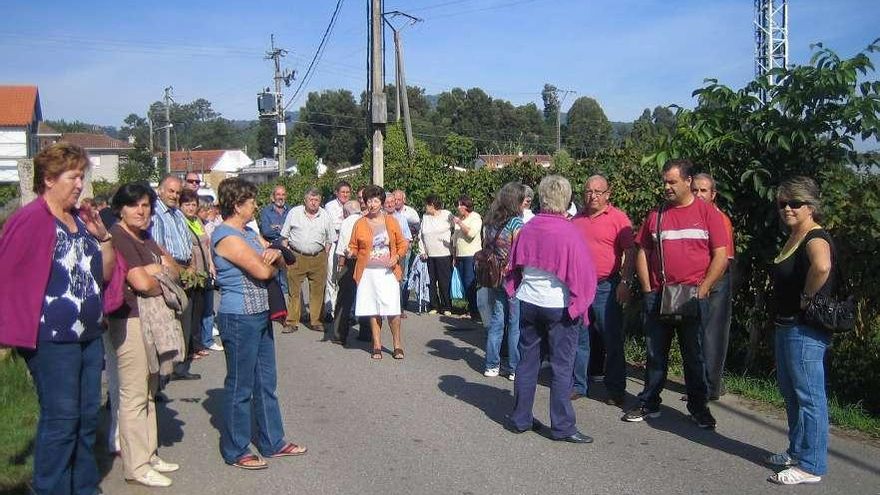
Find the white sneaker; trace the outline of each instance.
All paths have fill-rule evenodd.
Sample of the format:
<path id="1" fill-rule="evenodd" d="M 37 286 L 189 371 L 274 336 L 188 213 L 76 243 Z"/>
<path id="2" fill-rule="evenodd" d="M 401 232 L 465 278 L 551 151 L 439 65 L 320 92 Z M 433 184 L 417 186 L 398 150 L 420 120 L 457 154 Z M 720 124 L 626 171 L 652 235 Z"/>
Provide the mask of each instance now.
<path id="1" fill-rule="evenodd" d="M 223 351 L 224 349 L 223 345 L 221 343 L 215 342 L 214 342 L 207 348 L 213 351 Z"/>
<path id="2" fill-rule="evenodd" d="M 167 487 L 172 485 L 172 480 L 153 469 L 149 469 L 145 474 L 140 477 L 126 481 L 137 483 L 151 487 Z"/>
<path id="3" fill-rule="evenodd" d="M 490 368 L 485 370 L 483 374 L 487 377 L 495 377 L 499 376 L 500 370 L 500 369 L 496 367 L 497 368 Z"/>
<path id="4" fill-rule="evenodd" d="M 212 336 L 217 337 L 215 336 L 219 336 L 219 331 L 216 326 L 213 326 L 212 329 Z"/>
<path id="5" fill-rule="evenodd" d="M 515 373 L 513 372 L 511 372 L 507 377 L 509 381 L 515 381 Z"/>
<path id="6" fill-rule="evenodd" d="M 170 463 L 163 460 L 156 455 L 150 462 L 151 465 L 154 470 L 160 473 L 167 473 L 176 471 L 181 467 L 175 463 Z"/>

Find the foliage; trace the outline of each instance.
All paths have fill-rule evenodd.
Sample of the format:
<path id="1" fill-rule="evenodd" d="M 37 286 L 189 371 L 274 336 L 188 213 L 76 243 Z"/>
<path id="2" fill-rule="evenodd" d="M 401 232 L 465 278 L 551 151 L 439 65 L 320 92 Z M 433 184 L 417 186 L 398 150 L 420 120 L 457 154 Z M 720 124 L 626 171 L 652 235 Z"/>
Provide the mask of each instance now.
<path id="1" fill-rule="evenodd" d="M 105 198 L 109 201 L 115 193 L 119 185 L 124 183 L 123 182 L 117 183 L 112 183 L 102 179 L 101 180 L 92 181 L 92 186 L 94 197 L 98 197 L 101 196 Z"/>
<path id="2" fill-rule="evenodd" d="M 546 122 L 554 122 L 560 109 L 560 102 L 558 96 L 558 88 L 551 84 L 545 84 L 541 94 L 542 94 L 543 106 L 543 117 Z"/>
<path id="3" fill-rule="evenodd" d="M 118 136 L 115 128 L 111 126 L 102 126 L 88 123 L 77 120 L 71 122 L 61 119 L 57 120 L 47 120 L 43 122 L 48 125 L 60 133 L 104 133 L 114 137 Z"/>
<path id="4" fill-rule="evenodd" d="M 146 146 L 141 143 L 137 143 L 134 149 L 128 153 L 126 159 L 120 162 L 118 178 L 120 183 L 159 181 L 160 171 L 157 166 L 155 157 L 149 151 Z"/>
<path id="5" fill-rule="evenodd" d="M 565 139 L 567 148 L 575 157 L 584 158 L 592 155 L 609 146 L 611 139 L 612 127 L 597 101 L 588 97 L 579 97 L 568 111 L 567 135 Z"/>
<path id="6" fill-rule="evenodd" d="M 295 135 L 288 151 L 288 156 L 296 161 L 297 169 L 299 174 L 308 177 L 314 177 L 318 174 L 316 166 L 317 158 L 314 144 L 309 137 L 302 135 Z"/>
<path id="7" fill-rule="evenodd" d="M 10 201 L 19 197 L 19 188 L 18 184 L 0 184 L 0 206 L 4 206 Z"/>
<path id="8" fill-rule="evenodd" d="M 301 108 L 299 115 L 300 122 L 309 124 L 296 125 L 293 135 L 308 137 L 313 141 L 317 155 L 323 158 L 329 163 L 337 165 L 356 163 L 359 159 L 365 143 L 364 123 L 366 119 L 361 107 L 356 103 L 353 94 L 347 90 L 325 90 L 325 91 L 309 93 L 305 106 Z"/>
<path id="9" fill-rule="evenodd" d="M 449 133 L 444 140 L 444 155 L 449 159 L 450 163 L 466 167 L 471 164 L 476 156 L 476 148 L 473 139 L 453 133 Z"/>
<path id="10" fill-rule="evenodd" d="M 30 493 L 26 488 L 26 484 L 30 477 L 33 460 L 33 441 L 36 429 L 39 411 L 37 399 L 24 360 L 14 355 L 10 358 L 0 359 L 0 416 L 3 420 L 0 424 L 0 459 L 4 460 L 0 465 L 0 493 Z"/>
<path id="11" fill-rule="evenodd" d="M 858 169 L 876 163 L 876 157 L 859 156 L 854 147 L 856 139 L 877 138 L 880 109 L 880 82 L 868 78 L 875 70 L 868 54 L 880 49 L 876 40 L 866 51 L 844 59 L 819 44 L 809 65 L 774 70 L 770 75 L 779 79 L 779 84 L 771 85 L 768 79 L 758 79 L 735 91 L 713 80 L 694 92 L 699 104 L 693 111 L 678 109 L 673 132 L 659 135 L 655 151 L 646 157 L 646 163 L 660 164 L 673 157 L 689 157 L 717 179 L 724 205 L 735 225 L 739 289 L 735 294 L 734 327 L 747 330 L 749 337 L 745 354 L 732 361 L 747 369 L 767 369 L 772 363 L 769 340 L 760 337 L 772 333 L 768 270 L 782 237 L 774 204 L 776 186 L 784 179 L 800 174 L 816 178 L 822 188 L 826 217 L 822 222 L 835 238 L 851 293 L 858 298 L 861 311 L 856 332 L 843 337 L 831 354 L 832 369 L 828 376 L 841 396 L 865 398 L 869 411 L 880 412 L 880 401 L 873 392 L 879 383 L 866 377 L 878 376 L 870 353 L 862 359 L 837 360 L 838 354 L 851 357 L 850 344 L 864 352 L 877 338 L 879 312 L 876 287 L 880 284 L 880 262 L 876 257 L 880 218 L 880 179 Z"/>

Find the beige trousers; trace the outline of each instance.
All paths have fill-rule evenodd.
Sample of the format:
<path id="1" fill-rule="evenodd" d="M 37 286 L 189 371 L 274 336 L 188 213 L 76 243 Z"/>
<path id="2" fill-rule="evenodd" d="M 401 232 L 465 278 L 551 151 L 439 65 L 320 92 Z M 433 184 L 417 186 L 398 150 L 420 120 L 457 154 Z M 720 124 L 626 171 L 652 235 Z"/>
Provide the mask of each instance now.
<path id="1" fill-rule="evenodd" d="M 323 325 L 322 317 L 325 288 L 327 280 L 327 254 L 324 250 L 314 256 L 297 254 L 296 263 L 287 269 L 289 297 L 287 305 L 288 314 L 286 324 L 292 326 L 298 325 L 301 314 L 300 296 L 302 282 L 307 278 L 309 285 L 309 318 L 311 326 Z"/>
<path id="2" fill-rule="evenodd" d="M 120 445 L 125 479 L 133 479 L 143 476 L 151 467 L 150 460 L 156 453 L 158 448 L 156 407 L 154 397 L 158 390 L 159 374 L 149 374 L 146 347 L 144 342 L 139 318 L 110 319 L 109 333 L 112 345 L 116 353 L 119 382 L 119 397 L 118 414 Z"/>

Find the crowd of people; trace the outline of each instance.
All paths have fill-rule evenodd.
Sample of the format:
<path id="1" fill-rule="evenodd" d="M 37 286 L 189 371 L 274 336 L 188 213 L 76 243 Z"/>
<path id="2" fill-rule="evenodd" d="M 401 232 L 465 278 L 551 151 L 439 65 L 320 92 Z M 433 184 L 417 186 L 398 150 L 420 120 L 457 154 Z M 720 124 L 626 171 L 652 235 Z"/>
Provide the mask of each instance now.
<path id="1" fill-rule="evenodd" d="M 586 180 L 580 213 L 574 206 L 570 181 L 558 175 L 546 176 L 535 190 L 515 181 L 502 186 L 483 216 L 468 196 L 460 196 L 452 213 L 437 196 L 425 197 L 422 217 L 407 203 L 405 192 L 371 185 L 354 192 L 350 183 L 341 180 L 324 206 L 319 189 L 307 189 L 300 205 L 288 205 L 285 187 L 275 186 L 268 204 L 258 211 L 256 187 L 241 178 L 224 179 L 218 187 L 216 203 L 199 195 L 199 174 L 163 177 L 156 190 L 144 183 L 121 184 L 110 200 L 79 200 L 90 159 L 81 147 L 59 142 L 35 157 L 34 190 L 39 197 L 9 217 L 0 236 L 0 344 L 18 348 L 33 376 L 40 404 L 33 479 L 35 493 L 99 493 L 94 450 L 103 368 L 108 372 L 111 418 L 108 450 L 121 458 L 125 479 L 148 486 L 169 486 L 179 465 L 159 457 L 156 405 L 168 380 L 200 380 L 191 363 L 222 350 L 226 363 L 219 452 L 226 464 L 249 470 L 265 469 L 268 459 L 306 454 L 307 449 L 286 439 L 277 393 L 274 321 L 281 323 L 282 334 L 297 332 L 306 313 L 309 329 L 321 333 L 326 341 L 346 346 L 357 321 L 357 338 L 370 343 L 372 361 L 383 359 L 382 321 L 391 331 L 391 357 L 404 360 L 403 325 L 410 299 L 410 272 L 420 271 L 432 314 L 453 316 L 452 285 L 457 276 L 465 304 L 458 317 L 486 327 L 484 376 L 513 380 L 514 404 L 506 427 L 516 433 L 545 428 L 531 414 L 540 369 L 550 369 L 550 439 L 582 444 L 593 439 L 578 430 L 572 402 L 590 394 L 590 383 L 604 382 L 603 402 L 624 410 L 622 421 L 637 422 L 659 417 L 672 337 L 678 336 L 685 373 L 687 410 L 698 427 L 712 430 L 717 425 L 708 404 L 725 394 L 722 378 L 731 318 L 731 266 L 735 256 L 732 222 L 715 204 L 717 188 L 711 176 L 697 173 L 689 160 L 672 160 L 663 167 L 664 202 L 645 216 L 637 232 L 627 214 L 613 205 L 611 184 L 600 174 Z M 780 218 L 790 235 L 773 265 L 777 373 L 789 420 L 789 446 L 766 460 L 784 469 L 769 478 L 779 484 L 817 483 L 827 470 L 828 423 L 822 360 L 831 335 L 806 323 L 800 313 L 812 296 L 834 292 L 834 241 L 820 225 L 821 203 L 816 183 L 798 176 L 780 184 L 776 197 Z M 640 293 L 647 357 L 644 384 L 636 406 L 627 408 L 623 310 Z M 499 276 L 490 281 L 476 276 L 496 268 Z"/>

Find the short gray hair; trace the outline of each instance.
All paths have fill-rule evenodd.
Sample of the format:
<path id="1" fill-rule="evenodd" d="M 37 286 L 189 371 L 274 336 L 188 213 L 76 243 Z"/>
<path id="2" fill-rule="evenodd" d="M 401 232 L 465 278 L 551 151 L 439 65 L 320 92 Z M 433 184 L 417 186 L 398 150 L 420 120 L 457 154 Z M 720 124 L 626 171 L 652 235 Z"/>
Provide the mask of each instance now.
<path id="1" fill-rule="evenodd" d="M 801 176 L 795 176 L 784 181 L 778 186 L 777 193 L 777 200 L 789 200 L 802 201 L 807 203 L 812 212 L 813 217 L 816 222 L 821 221 L 822 215 L 822 205 L 819 188 L 815 181 L 809 177 Z"/>
<path id="2" fill-rule="evenodd" d="M 312 196 L 316 196 L 320 198 L 322 197 L 322 194 L 320 189 L 316 187 L 309 187 L 305 192 L 303 198 L 305 199 Z"/>
<path id="3" fill-rule="evenodd" d="M 699 180 L 705 180 L 709 182 L 711 186 L 712 191 L 716 191 L 716 182 L 714 178 L 710 174 L 706 173 L 698 173 L 693 177 L 694 181 Z"/>
<path id="4" fill-rule="evenodd" d="M 530 186 L 522 184 L 522 189 L 524 194 L 524 198 L 529 199 L 533 199 L 534 197 L 534 191 Z"/>
<path id="5" fill-rule="evenodd" d="M 560 213 L 564 213 L 568 210 L 571 200 L 571 186 L 569 181 L 565 178 L 559 175 L 549 175 L 543 179 L 538 186 L 538 195 L 540 199 L 541 212 Z"/>

